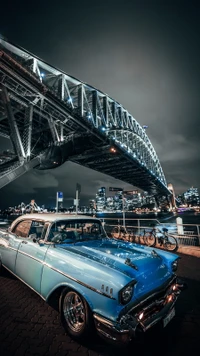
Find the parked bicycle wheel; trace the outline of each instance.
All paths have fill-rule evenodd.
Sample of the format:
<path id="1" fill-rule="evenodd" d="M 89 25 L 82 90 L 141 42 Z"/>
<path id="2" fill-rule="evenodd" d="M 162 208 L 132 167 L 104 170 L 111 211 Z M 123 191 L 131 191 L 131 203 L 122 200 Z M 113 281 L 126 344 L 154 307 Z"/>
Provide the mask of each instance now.
<path id="1" fill-rule="evenodd" d="M 130 228 L 126 230 L 125 239 L 127 241 L 133 243 L 135 240 L 135 234 L 133 230 L 134 229 L 130 229 Z"/>
<path id="2" fill-rule="evenodd" d="M 136 236 L 135 241 L 135 242 L 143 245 L 146 244 L 145 241 L 145 236 L 146 230 L 145 229 L 142 231 L 140 231 L 140 234 Z"/>
<path id="3" fill-rule="evenodd" d="M 178 248 L 178 242 L 176 238 L 172 235 L 168 235 L 165 237 L 164 244 L 164 248 L 165 246 L 167 250 L 172 251 L 176 251 Z"/>
<path id="4" fill-rule="evenodd" d="M 134 238 L 133 242 L 138 244 L 142 243 L 140 241 L 140 235 L 135 235 Z"/>
<path id="5" fill-rule="evenodd" d="M 118 238 L 119 238 L 120 234 L 119 228 L 120 227 L 116 226 L 112 229 L 111 235 L 113 236 L 111 237 Z"/>
<path id="6" fill-rule="evenodd" d="M 144 231 L 144 236 L 143 234 L 144 242 L 147 246 L 153 247 L 151 246 L 155 246 L 156 242 L 156 236 L 153 230 L 151 231 Z"/>

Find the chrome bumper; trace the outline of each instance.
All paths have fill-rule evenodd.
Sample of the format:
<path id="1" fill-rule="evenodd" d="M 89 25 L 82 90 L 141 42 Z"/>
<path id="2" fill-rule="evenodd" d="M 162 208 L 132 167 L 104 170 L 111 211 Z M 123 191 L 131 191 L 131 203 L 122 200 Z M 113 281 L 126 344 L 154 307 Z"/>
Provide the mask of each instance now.
<path id="1" fill-rule="evenodd" d="M 162 320 L 170 313 L 174 306 L 178 297 L 182 290 L 186 288 L 186 286 L 184 283 L 176 282 L 170 286 L 162 297 L 158 298 L 155 297 L 155 299 L 147 304 L 143 303 L 137 305 L 130 311 L 126 315 L 122 316 L 119 322 L 114 322 L 107 319 L 97 314 L 94 314 L 94 318 L 95 324 L 97 331 L 102 337 L 110 340 L 114 342 L 125 343 L 129 342 L 140 334 L 145 332 L 156 324 Z"/>

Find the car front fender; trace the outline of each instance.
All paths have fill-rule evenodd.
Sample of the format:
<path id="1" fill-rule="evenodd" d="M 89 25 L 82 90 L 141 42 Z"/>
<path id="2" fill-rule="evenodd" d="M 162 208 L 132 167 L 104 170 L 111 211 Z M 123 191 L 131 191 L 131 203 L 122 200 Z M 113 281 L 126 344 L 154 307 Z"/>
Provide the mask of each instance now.
<path id="1" fill-rule="evenodd" d="M 57 284 L 49 293 L 46 298 L 46 302 L 48 302 L 53 298 L 54 300 L 54 296 L 57 296 L 61 301 L 61 295 L 62 295 L 67 291 L 72 290 L 77 292 L 78 293 L 85 299 L 89 306 L 92 311 L 94 307 L 94 306 L 90 298 L 89 299 L 89 295 L 87 295 L 81 287 L 80 285 L 79 285 L 75 287 L 73 283 L 59 283 L 61 284 Z M 60 311 L 60 301 L 58 303 L 59 309 Z M 56 300 L 56 297 L 55 298 Z"/>

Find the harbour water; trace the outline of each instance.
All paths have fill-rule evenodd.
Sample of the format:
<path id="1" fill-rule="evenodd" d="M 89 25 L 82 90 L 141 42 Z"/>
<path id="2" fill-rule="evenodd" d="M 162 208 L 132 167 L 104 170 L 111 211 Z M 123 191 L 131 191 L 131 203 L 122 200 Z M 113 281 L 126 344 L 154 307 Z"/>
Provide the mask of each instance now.
<path id="1" fill-rule="evenodd" d="M 187 212 L 175 213 L 154 213 L 138 214 L 130 212 L 126 212 L 125 214 L 125 218 L 128 219 L 138 219 L 142 220 L 145 219 L 149 220 L 154 219 L 162 223 L 169 222 L 167 223 L 172 224 L 176 223 L 176 220 L 179 216 L 183 220 L 183 224 L 195 224 L 193 225 L 199 224 L 200 226 L 200 213 L 198 213 L 190 211 L 185 211 Z M 103 219 L 115 220 L 118 219 L 123 219 L 123 214 L 121 213 L 97 213 L 97 217 Z"/>
<path id="2" fill-rule="evenodd" d="M 172 224 L 176 223 L 176 221 L 177 217 L 178 217 L 182 218 L 183 222 L 183 224 L 192 224 L 196 225 L 199 224 L 200 226 L 200 213 L 195 212 L 191 211 L 184 211 L 186 212 L 172 213 L 161 213 L 163 212 L 157 213 L 148 213 L 138 214 L 131 212 L 125 212 L 125 216 L 126 220 L 131 219 L 138 220 L 156 220 L 160 222 L 160 223 L 164 223 L 169 222 L 167 223 Z M 96 214 L 96 218 L 97 217 L 101 219 L 115 220 L 122 220 L 123 218 L 123 214 L 122 212 L 118 213 L 108 213 L 100 212 Z M 7 220 L 11 222 L 19 215 L 0 215 L 0 220 Z"/>

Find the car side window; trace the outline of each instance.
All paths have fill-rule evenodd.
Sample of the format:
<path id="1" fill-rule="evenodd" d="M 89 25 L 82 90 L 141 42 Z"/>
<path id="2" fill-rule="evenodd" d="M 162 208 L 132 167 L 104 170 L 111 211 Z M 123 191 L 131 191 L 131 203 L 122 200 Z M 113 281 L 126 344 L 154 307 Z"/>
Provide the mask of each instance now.
<path id="1" fill-rule="evenodd" d="M 48 237 L 48 241 L 52 241 L 52 240 L 57 233 L 56 232 L 56 225 L 54 222 L 50 229 Z"/>
<path id="2" fill-rule="evenodd" d="M 32 221 L 31 227 L 29 233 L 29 235 L 34 234 L 36 235 L 36 238 L 42 239 L 44 235 L 43 236 L 44 222 L 42 221 Z"/>
<path id="3" fill-rule="evenodd" d="M 20 237 L 27 238 L 29 235 L 30 228 L 32 221 L 30 220 L 24 220 L 20 222 L 14 227 L 15 228 L 11 231 L 14 233 L 18 236 Z"/>
<path id="4" fill-rule="evenodd" d="M 49 226 L 49 223 L 45 223 L 42 231 L 41 238 L 41 239 L 45 239 L 46 234 Z"/>
<path id="5" fill-rule="evenodd" d="M 76 219 L 68 220 L 59 220 L 52 224 L 48 237 L 48 241 L 56 243 L 73 243 L 82 241 L 93 240 L 104 237 L 106 237 L 105 233 L 100 222 L 92 220 L 86 219 L 80 219 L 74 220 Z"/>

